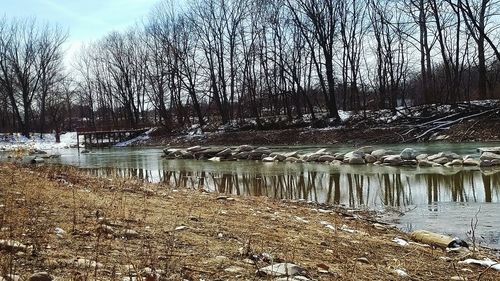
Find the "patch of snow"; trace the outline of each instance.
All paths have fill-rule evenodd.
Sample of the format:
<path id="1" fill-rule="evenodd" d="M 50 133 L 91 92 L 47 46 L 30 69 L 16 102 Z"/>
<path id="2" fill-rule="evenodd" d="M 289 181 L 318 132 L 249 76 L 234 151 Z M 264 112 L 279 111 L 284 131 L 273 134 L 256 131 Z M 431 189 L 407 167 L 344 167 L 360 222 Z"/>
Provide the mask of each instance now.
<path id="1" fill-rule="evenodd" d="M 60 135 L 60 142 L 56 144 L 55 138 L 55 134 L 43 134 L 41 139 L 39 134 L 33 133 L 31 138 L 27 138 L 18 133 L 12 134 L 0 134 L 0 150 L 11 151 L 20 149 L 41 150 L 53 150 L 70 148 L 76 146 L 77 142 L 76 136 L 76 132 L 68 132 Z"/>
<path id="2" fill-rule="evenodd" d="M 156 128 L 152 128 L 142 134 L 132 139 L 118 143 L 113 146 L 118 147 L 125 147 L 129 146 L 133 144 L 139 143 L 142 141 L 144 141 L 150 139 L 150 135 L 155 129 Z"/>
<path id="3" fill-rule="evenodd" d="M 352 112 L 350 111 L 338 110 L 338 113 L 342 122 L 344 122 L 349 119 L 352 115 Z"/>

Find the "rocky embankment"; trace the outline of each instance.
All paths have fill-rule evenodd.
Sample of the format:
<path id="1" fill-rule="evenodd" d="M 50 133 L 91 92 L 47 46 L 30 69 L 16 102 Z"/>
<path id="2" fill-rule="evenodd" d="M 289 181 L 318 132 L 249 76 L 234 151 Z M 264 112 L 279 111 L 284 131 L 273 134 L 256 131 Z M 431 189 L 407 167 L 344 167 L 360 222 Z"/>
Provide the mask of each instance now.
<path id="1" fill-rule="evenodd" d="M 288 152 L 277 152 L 265 147 L 257 147 L 249 145 L 242 145 L 235 147 L 207 147 L 195 146 L 184 149 L 176 148 L 165 148 L 163 157 L 167 159 L 193 159 L 215 161 L 258 160 L 265 162 L 287 162 L 296 163 L 313 162 L 334 165 L 362 165 L 367 164 L 391 166 L 437 167 L 470 166 L 487 167 L 496 166 L 500 166 L 500 147 L 478 148 L 479 157 L 468 155 L 463 156 L 452 152 L 442 152 L 434 154 L 419 154 L 414 148 L 406 148 L 399 152 L 393 151 L 386 149 L 375 149 L 369 145 L 346 153 L 326 151 L 328 149 L 319 149 L 318 151 L 306 153 L 298 151 Z"/>

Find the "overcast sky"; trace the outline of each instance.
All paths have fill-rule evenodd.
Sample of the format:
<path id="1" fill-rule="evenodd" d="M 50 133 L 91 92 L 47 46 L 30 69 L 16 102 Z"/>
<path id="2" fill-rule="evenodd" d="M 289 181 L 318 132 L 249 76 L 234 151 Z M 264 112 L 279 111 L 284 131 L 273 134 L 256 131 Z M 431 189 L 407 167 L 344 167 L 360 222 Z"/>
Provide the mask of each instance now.
<path id="1" fill-rule="evenodd" d="M 0 15 L 6 14 L 9 17 L 35 17 L 41 21 L 48 21 L 52 23 L 57 23 L 64 28 L 69 29 L 69 36 L 67 46 L 69 56 L 72 56 L 82 43 L 96 40 L 108 33 L 115 30 L 121 32 L 146 16 L 158 0 L 1 0 L 0 9 Z"/>

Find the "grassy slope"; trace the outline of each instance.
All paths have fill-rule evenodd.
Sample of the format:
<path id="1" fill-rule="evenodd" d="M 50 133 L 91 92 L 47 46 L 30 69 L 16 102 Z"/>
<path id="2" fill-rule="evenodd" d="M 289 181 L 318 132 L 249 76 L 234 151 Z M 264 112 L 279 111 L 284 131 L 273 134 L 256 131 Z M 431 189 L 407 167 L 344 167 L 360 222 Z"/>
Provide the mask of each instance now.
<path id="1" fill-rule="evenodd" d="M 148 266 L 165 271 L 165 280 L 199 280 L 203 278 L 207 280 L 271 280 L 255 276 L 256 268 L 268 265 L 265 259 L 257 261 L 255 266 L 244 260 L 253 254 L 269 253 L 276 261 L 281 260 L 295 263 L 307 269 L 310 277 L 316 280 L 399 280 L 393 269 L 404 268 L 414 280 L 448 280 L 457 274 L 475 281 L 485 268 L 457 264 L 458 255 L 413 244 L 404 248 L 390 241 L 397 236 L 407 238 L 408 236 L 393 229 L 377 229 L 368 221 L 347 216 L 341 212 L 326 213 L 315 211 L 312 205 L 282 202 L 260 197 L 243 198 L 237 197 L 233 200 L 217 199 L 217 194 L 208 194 L 197 191 L 176 191 L 162 185 L 145 185 L 131 181 L 92 178 L 70 167 L 47 167 L 33 168 L 0 163 L 0 204 L 1 224 L 0 239 L 10 238 L 38 248 L 35 254 L 1 252 L 0 265 L 3 272 L 10 269 L 25 277 L 34 271 L 46 270 L 63 280 L 94 280 L 94 275 L 100 280 L 120 280 L 127 275 L 127 264 L 139 270 Z M 103 265 L 98 271 L 74 263 L 78 257 L 99 261 Z M 320 221 L 326 221 L 339 228 L 343 225 L 356 231 L 355 233 L 325 228 Z M 500 280 L 500 273 L 488 269 L 480 280 Z M 123 239 L 121 234 L 126 228 L 139 232 L 139 238 Z M 104 221 L 113 227 L 114 235 L 97 231 Z M 54 233 L 55 226 L 67 231 L 63 238 L 58 238 Z M 231 266 L 241 267 L 236 273 L 224 271 Z M 318 266 L 328 269 L 330 273 L 319 273 Z M 443 261 L 446 255 L 454 261 Z M 188 226 L 182 230 L 174 230 L 180 226 Z M 367 258 L 366 263 L 358 258 Z M 307 223 L 295 217 L 303 218 Z"/>

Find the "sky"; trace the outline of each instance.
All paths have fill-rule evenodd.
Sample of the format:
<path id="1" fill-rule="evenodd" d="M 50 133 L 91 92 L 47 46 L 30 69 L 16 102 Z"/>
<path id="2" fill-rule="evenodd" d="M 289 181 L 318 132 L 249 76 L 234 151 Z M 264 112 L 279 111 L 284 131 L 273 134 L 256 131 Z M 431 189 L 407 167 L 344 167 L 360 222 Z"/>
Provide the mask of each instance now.
<path id="1" fill-rule="evenodd" d="M 159 0 L 0 0 L 0 16 L 24 18 L 29 17 L 36 17 L 37 20 L 57 24 L 68 30 L 69 36 L 66 47 L 67 60 L 71 60 L 84 43 L 95 41 L 112 31 L 122 31 L 133 25 L 148 15 L 150 11 Z"/>

